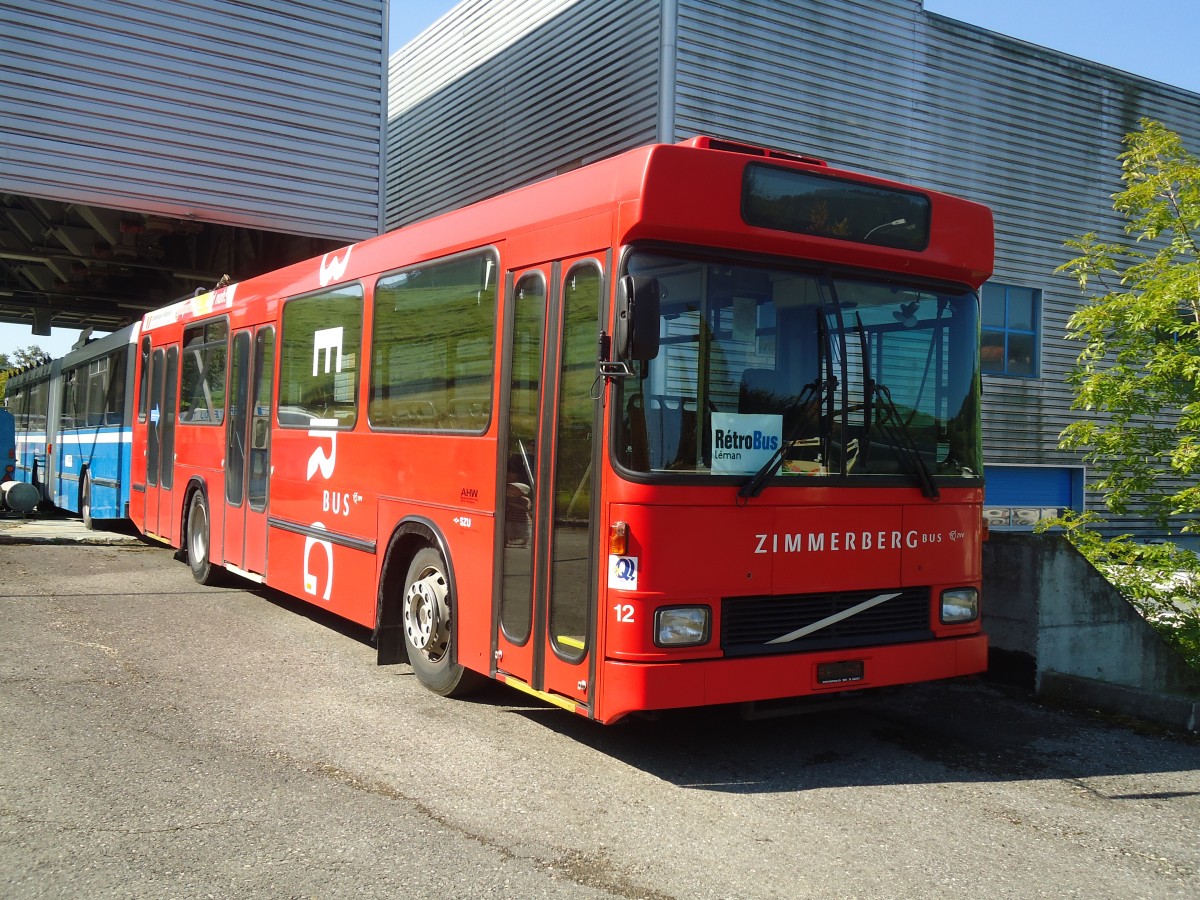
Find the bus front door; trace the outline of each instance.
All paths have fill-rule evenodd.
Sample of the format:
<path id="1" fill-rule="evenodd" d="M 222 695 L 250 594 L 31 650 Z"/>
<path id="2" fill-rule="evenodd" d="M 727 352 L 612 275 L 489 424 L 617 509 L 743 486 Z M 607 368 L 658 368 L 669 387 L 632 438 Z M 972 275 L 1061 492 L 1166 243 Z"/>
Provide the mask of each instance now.
<path id="1" fill-rule="evenodd" d="M 274 367 L 274 328 L 264 325 L 255 331 L 243 330 L 234 334 L 229 381 L 225 459 L 226 509 L 224 519 L 223 557 L 225 562 L 249 573 L 266 576 L 267 491 L 270 463 L 270 413 Z"/>
<path id="2" fill-rule="evenodd" d="M 151 362 L 151 392 L 148 415 L 146 450 L 146 486 L 144 532 L 172 541 L 179 537 L 179 522 L 173 511 L 175 421 L 177 408 L 179 347 L 171 346 L 154 350 Z"/>
<path id="3" fill-rule="evenodd" d="M 496 662 L 499 676 L 511 677 L 556 703 L 572 708 L 591 705 L 596 612 L 597 554 L 594 433 L 598 426 L 599 402 L 592 399 L 603 280 L 601 266 L 588 258 L 511 276 L 513 307 L 507 323 L 509 342 L 507 438 L 502 514 L 498 536 Z"/>

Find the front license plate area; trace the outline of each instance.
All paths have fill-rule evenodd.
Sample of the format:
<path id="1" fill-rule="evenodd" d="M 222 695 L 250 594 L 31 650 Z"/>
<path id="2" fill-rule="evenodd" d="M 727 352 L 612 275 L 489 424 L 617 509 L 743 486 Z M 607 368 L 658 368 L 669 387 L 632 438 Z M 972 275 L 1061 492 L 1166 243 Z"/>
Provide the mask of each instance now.
<path id="1" fill-rule="evenodd" d="M 817 683 L 824 685 L 858 682 L 864 680 L 864 660 L 844 660 L 833 662 L 821 663 L 817 664 Z"/>

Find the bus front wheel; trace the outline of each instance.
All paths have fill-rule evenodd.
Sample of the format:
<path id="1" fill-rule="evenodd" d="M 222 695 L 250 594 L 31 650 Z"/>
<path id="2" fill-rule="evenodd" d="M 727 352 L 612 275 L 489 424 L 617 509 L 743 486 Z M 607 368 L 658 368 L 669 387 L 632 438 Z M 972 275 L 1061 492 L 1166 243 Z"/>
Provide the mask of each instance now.
<path id="1" fill-rule="evenodd" d="M 445 564 L 439 552 L 430 546 L 417 551 L 408 569 L 402 601 L 401 618 L 409 662 L 418 680 L 427 688 L 440 695 L 449 697 L 462 696 L 476 690 L 485 680 L 482 675 L 466 669 L 455 661 L 454 635 L 456 630 L 454 620 L 455 608 Z"/>
<path id="2" fill-rule="evenodd" d="M 197 490 L 192 496 L 189 506 L 187 520 L 187 557 L 194 579 L 199 583 L 205 585 L 215 584 L 218 579 L 219 567 L 212 565 L 211 558 L 210 522 L 207 500 L 202 490 Z"/>

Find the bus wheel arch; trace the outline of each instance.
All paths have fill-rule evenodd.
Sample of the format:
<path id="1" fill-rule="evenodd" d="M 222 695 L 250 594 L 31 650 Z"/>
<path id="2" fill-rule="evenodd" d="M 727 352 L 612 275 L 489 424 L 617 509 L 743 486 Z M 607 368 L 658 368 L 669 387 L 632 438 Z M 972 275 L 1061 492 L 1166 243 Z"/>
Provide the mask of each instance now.
<path id="1" fill-rule="evenodd" d="M 418 519 L 402 522 L 391 538 L 384 560 L 377 606 L 376 642 L 380 664 L 408 662 L 422 685 L 440 695 L 450 697 L 464 696 L 476 690 L 486 682 L 485 676 L 462 667 L 457 658 L 456 590 L 451 560 L 443 538 L 432 524 Z"/>

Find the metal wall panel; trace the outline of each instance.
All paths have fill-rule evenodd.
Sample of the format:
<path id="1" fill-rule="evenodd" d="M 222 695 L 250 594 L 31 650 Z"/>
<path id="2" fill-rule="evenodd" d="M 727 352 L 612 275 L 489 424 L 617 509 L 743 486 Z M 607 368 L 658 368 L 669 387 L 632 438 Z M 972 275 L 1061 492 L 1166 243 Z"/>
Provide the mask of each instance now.
<path id="1" fill-rule="evenodd" d="M 1116 159 L 1123 135 L 1136 129 L 1141 116 L 1158 118 L 1183 135 L 1190 147 L 1200 147 L 1200 96 L 925 12 L 919 0 L 679 0 L 678 73 L 675 136 L 710 133 L 811 153 L 835 164 L 936 188 L 987 203 L 996 215 L 996 281 L 1042 290 L 1039 378 L 984 377 L 984 453 L 987 462 L 1078 466 L 1080 457 L 1056 449 L 1060 431 L 1082 413 L 1071 409 L 1072 390 L 1065 379 L 1081 348 L 1065 338 L 1066 321 L 1081 299 L 1074 280 L 1053 271 L 1070 257 L 1063 241 L 1091 230 L 1113 242 L 1125 236 L 1109 199 L 1121 186 Z M 1149 524 L 1131 516 L 1119 526 L 1149 534 Z"/>
<path id="2" fill-rule="evenodd" d="M 990 464 L 1079 465 L 1080 457 L 1056 449 L 1060 431 L 1076 417 L 1066 376 L 1081 348 L 1065 339 L 1066 321 L 1081 299 L 1073 280 L 1053 271 L 1069 258 L 1063 241 L 1091 230 L 1107 241 L 1123 239 L 1122 223 L 1111 210 L 1111 195 L 1121 188 L 1117 158 L 1123 135 L 1137 128 L 1140 116 L 1157 117 L 1200 148 L 1200 96 L 926 12 L 919 0 L 467 0 L 392 60 L 387 219 L 390 227 L 551 174 L 558 168 L 635 146 L 660 135 L 668 141 L 705 133 L 809 153 L 841 166 L 943 190 L 985 202 L 996 214 L 996 280 L 1042 291 L 1039 378 L 984 377 L 985 457 Z M 1133 516 L 1118 525 L 1149 534 L 1148 525 Z M 574 50 L 581 35 L 596 53 Z"/>
<path id="3" fill-rule="evenodd" d="M 99 0 L 0 0 L 0 189 L 44 198 L 345 240 L 364 238 L 380 230 L 382 172 L 385 0 Z"/>
<path id="4" fill-rule="evenodd" d="M 1072 390 L 1066 379 L 1082 347 L 1065 337 L 1067 320 L 1082 300 L 1075 280 L 1053 271 L 1071 257 L 1064 241 L 1094 230 L 1102 241 L 1127 241 L 1122 221 L 1111 209 L 1111 195 L 1123 187 L 1117 160 L 1124 134 L 1137 130 L 1141 117 L 1157 118 L 1181 134 L 1189 147 L 1200 147 L 1200 96 L 934 15 L 922 16 L 920 82 L 913 126 L 925 151 L 913 161 L 913 176 L 928 184 L 979 199 L 992 207 L 997 223 L 997 262 L 995 280 L 1042 290 L 1039 378 L 1031 378 L 984 377 L 985 456 L 990 462 L 1077 465 L 1081 457 L 1057 450 L 1058 436 L 1067 425 L 1087 413 L 1071 409 Z M 1149 536 L 1156 530 L 1149 521 L 1134 515 L 1111 520 L 1114 529 Z M 1089 506 L 1100 509 L 1099 496 L 1089 491 Z"/>
<path id="5" fill-rule="evenodd" d="M 838 0 L 678 0 L 676 138 L 706 133 L 792 149 L 835 160 L 840 166 L 892 176 L 904 173 L 913 151 L 911 133 L 903 124 L 911 115 L 914 69 L 914 31 L 920 12 L 920 0 L 873 0 L 867 3 Z"/>
<path id="6" fill-rule="evenodd" d="M 614 0 L 602 3 L 574 0 L 469 0 L 460 4 L 416 40 L 395 53 L 390 65 L 386 224 L 390 228 L 457 207 L 654 140 L 659 69 L 658 0 Z"/>

